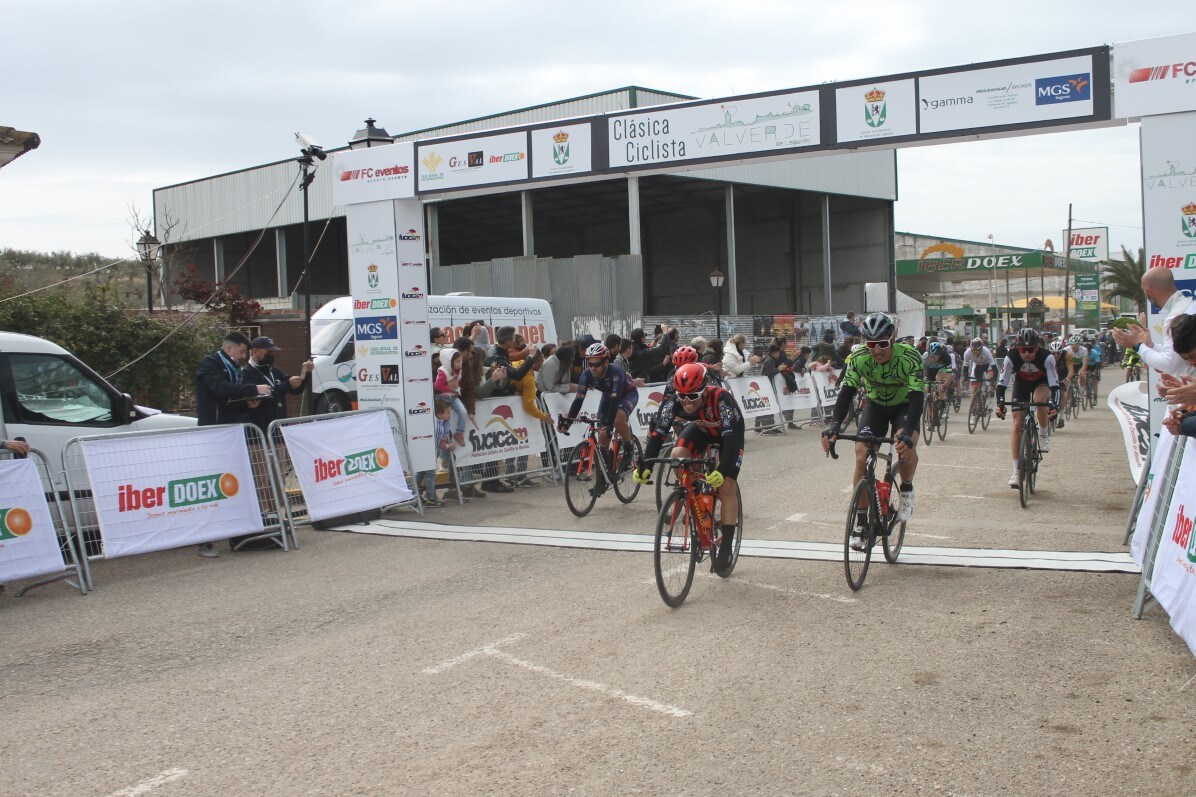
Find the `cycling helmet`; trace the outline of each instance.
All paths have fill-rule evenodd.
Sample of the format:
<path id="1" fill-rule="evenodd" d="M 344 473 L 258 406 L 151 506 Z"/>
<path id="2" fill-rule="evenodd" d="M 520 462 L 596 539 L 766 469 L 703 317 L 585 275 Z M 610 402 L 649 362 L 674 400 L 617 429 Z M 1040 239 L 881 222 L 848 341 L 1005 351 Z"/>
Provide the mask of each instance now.
<path id="1" fill-rule="evenodd" d="M 885 340 L 891 338 L 895 330 L 894 324 L 891 318 L 883 313 L 872 313 L 863 320 L 859 327 L 865 340 Z"/>
<path id="2" fill-rule="evenodd" d="M 675 367 L 679 367 L 691 363 L 696 363 L 699 357 L 696 349 L 691 346 L 686 345 L 678 348 L 672 355 L 672 361 Z"/>
<path id="3" fill-rule="evenodd" d="M 1029 327 L 1021 329 L 1018 333 L 1017 340 L 1017 346 L 1027 347 L 1038 346 L 1040 340 L 1037 331 Z"/>
<path id="4" fill-rule="evenodd" d="M 676 371 L 673 378 L 673 385 L 678 393 L 687 394 L 700 393 L 706 385 L 707 370 L 704 364 L 694 362 L 681 365 Z"/>
<path id="5" fill-rule="evenodd" d="M 942 350 L 942 345 L 939 341 L 934 341 L 929 344 L 929 355 L 936 356 L 940 354 Z"/>
<path id="6" fill-rule="evenodd" d="M 596 342 L 592 344 L 585 350 L 585 358 L 609 358 L 609 351 L 607 347 L 601 343 Z"/>
<path id="7" fill-rule="evenodd" d="M 971 340 L 970 344 L 970 348 L 974 350 L 979 350 L 983 345 L 983 341 L 978 337 Z"/>
<path id="8" fill-rule="evenodd" d="M 1057 341 L 1052 341 L 1049 345 L 1049 352 L 1056 354 L 1062 351 L 1063 347 L 1061 342 L 1056 340 Z"/>

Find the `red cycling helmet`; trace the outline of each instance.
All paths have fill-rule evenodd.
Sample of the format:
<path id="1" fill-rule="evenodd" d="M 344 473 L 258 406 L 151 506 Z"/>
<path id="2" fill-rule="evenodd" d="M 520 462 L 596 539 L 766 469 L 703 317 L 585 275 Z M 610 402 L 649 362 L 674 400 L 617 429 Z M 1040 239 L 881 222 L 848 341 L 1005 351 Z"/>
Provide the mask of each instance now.
<path id="1" fill-rule="evenodd" d="M 673 353 L 672 358 L 673 365 L 678 368 L 686 364 L 698 362 L 699 356 L 697 350 L 691 346 L 681 346 Z"/>
<path id="2" fill-rule="evenodd" d="M 704 364 L 698 363 L 688 363 L 679 367 L 676 371 L 673 378 L 673 384 L 678 394 L 694 394 L 702 392 L 706 384 L 707 370 Z"/>

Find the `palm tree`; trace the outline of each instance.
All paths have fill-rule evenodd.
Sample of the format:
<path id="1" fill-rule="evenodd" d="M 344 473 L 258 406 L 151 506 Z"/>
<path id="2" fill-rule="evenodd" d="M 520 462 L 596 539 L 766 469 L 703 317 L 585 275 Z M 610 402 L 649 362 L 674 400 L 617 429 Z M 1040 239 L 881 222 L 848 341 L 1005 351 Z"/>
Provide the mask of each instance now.
<path id="1" fill-rule="evenodd" d="M 1146 313 L 1147 309 L 1146 298 L 1141 286 L 1141 282 L 1144 272 L 1145 257 L 1143 248 L 1139 248 L 1136 261 L 1127 248 L 1122 245 L 1123 261 L 1111 260 L 1103 273 L 1102 284 L 1108 291 L 1109 299 L 1123 297 L 1135 302 L 1140 313 Z"/>

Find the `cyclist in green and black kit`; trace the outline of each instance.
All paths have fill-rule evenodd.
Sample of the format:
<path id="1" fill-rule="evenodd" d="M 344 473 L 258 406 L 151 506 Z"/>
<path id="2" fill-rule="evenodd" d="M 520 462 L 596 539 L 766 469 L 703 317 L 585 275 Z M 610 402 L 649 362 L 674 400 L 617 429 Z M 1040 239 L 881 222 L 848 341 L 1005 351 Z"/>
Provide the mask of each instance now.
<path id="1" fill-rule="evenodd" d="M 867 351 L 853 354 L 841 378 L 831 426 L 823 432 L 823 446 L 825 451 L 840 433 L 840 426 L 862 381 L 868 401 L 860 421 L 859 434 L 886 437 L 891 424 L 896 441 L 896 450 L 901 463 L 899 469 L 901 475 L 899 520 L 904 522 L 912 516 L 914 508 L 913 480 L 918 460 L 916 448 L 924 398 L 923 358 L 914 346 L 894 342 L 895 326 L 891 318 L 882 313 L 873 313 L 860 324 Z M 857 442 L 854 484 L 863 476 L 867 447 Z M 861 525 L 866 526 L 866 507 L 862 507 Z"/>

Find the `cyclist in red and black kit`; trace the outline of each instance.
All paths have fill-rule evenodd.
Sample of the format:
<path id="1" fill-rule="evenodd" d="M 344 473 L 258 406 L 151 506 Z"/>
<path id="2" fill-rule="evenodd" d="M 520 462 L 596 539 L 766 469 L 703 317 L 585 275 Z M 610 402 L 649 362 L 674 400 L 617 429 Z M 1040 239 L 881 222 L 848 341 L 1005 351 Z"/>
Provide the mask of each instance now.
<path id="1" fill-rule="evenodd" d="M 1027 327 L 1019 331 L 1015 347 L 1010 347 L 1004 360 L 996 392 L 997 402 L 996 416 L 1003 420 L 1005 416 L 1005 393 L 1012 377 L 1014 385 L 1013 402 L 1049 402 L 1050 406 L 1037 408 L 1039 426 L 1041 430 L 1040 449 L 1044 454 L 1051 449 L 1051 424 L 1048 420 L 1057 414 L 1060 391 L 1055 358 L 1047 348 L 1040 345 L 1040 337 L 1035 329 Z M 1019 445 L 1025 410 L 1015 410 L 1013 414 L 1013 428 L 1011 434 L 1011 448 L 1013 469 L 1009 484 L 1013 488 L 1019 487 Z"/>
<path id="2" fill-rule="evenodd" d="M 657 420 L 648 438 L 645 460 L 658 457 L 674 418 L 687 421 L 669 457 L 701 457 L 711 445 L 720 445 L 718 466 L 705 477 L 711 487 L 719 490 L 722 542 L 716 555 L 715 572 L 729 572 L 732 561 L 734 537 L 739 511 L 736 483 L 742 464 L 745 430 L 743 415 L 735 399 L 727 389 L 709 383 L 706 367 L 699 363 L 688 363 L 677 368 L 672 381 L 676 393 L 662 403 Z M 636 466 L 633 478 L 638 484 L 648 484 L 653 472 L 641 461 Z"/>

